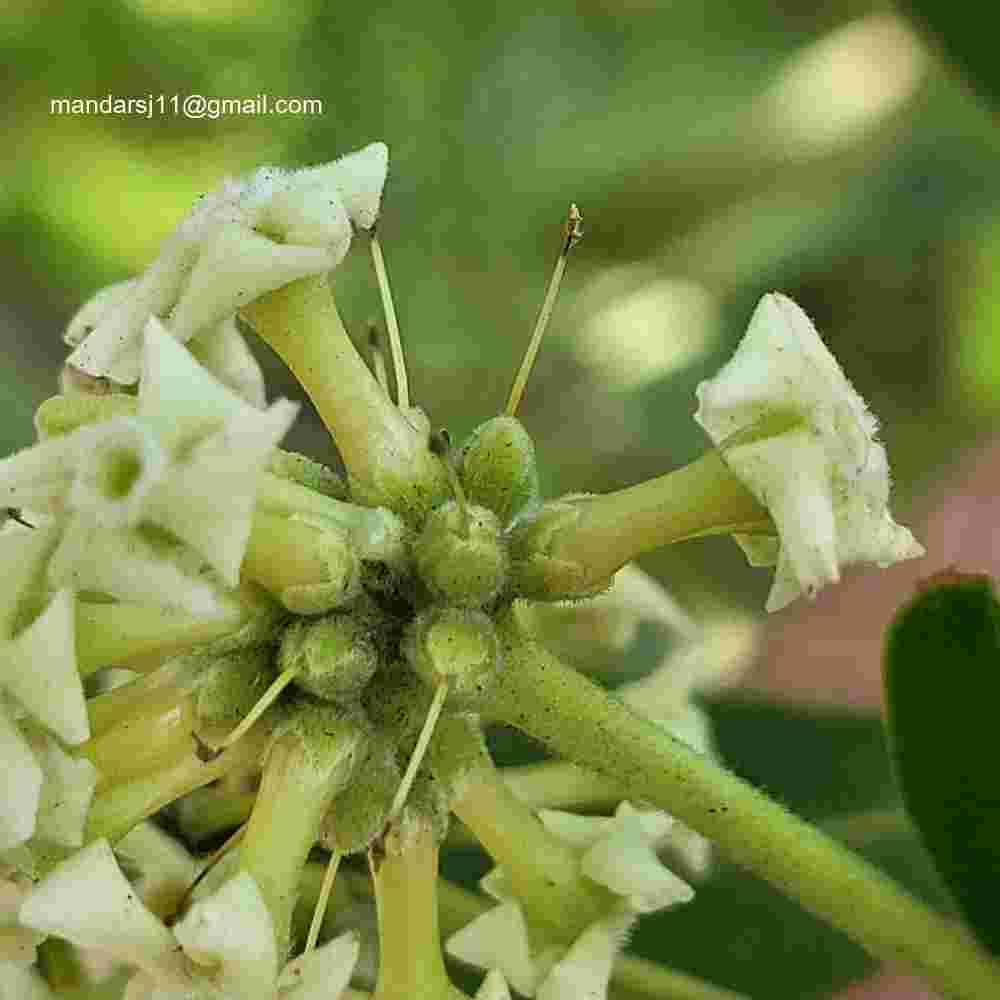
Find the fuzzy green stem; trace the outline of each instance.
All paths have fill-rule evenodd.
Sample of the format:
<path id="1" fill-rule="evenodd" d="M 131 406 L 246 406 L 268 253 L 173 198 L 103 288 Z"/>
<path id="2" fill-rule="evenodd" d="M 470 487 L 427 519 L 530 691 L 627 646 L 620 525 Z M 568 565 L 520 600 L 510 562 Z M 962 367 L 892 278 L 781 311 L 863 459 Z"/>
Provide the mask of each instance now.
<path id="1" fill-rule="evenodd" d="M 581 876 L 578 854 L 544 827 L 532 810 L 514 795 L 491 765 L 485 763 L 459 780 L 452 810 L 473 833 L 492 858 L 503 867 L 506 876 L 533 929 L 543 932 L 544 944 L 558 943 L 567 946 L 591 923 L 605 916 L 615 902 L 613 895 Z"/>
<path id="2" fill-rule="evenodd" d="M 349 773 L 339 756 L 319 755 L 296 731 L 289 731 L 276 740 L 268 753 L 258 794 L 240 850 L 240 866 L 254 877 L 271 914 L 279 956 L 287 957 L 290 942 L 291 921 L 302 871 L 310 850 L 316 842 L 324 815 Z M 232 748 L 236 749 L 249 737 L 245 737 Z"/>
<path id="3" fill-rule="evenodd" d="M 438 846 L 431 825 L 418 820 L 407 823 L 405 834 L 398 825 L 390 828 L 383 841 L 377 843 L 369 852 L 369 861 L 374 881 L 378 913 L 380 946 L 380 967 L 374 1000 L 448 1000 L 462 995 L 451 985 L 445 968 L 438 925 Z"/>
<path id="4" fill-rule="evenodd" d="M 944 992 L 962 1000 L 985 1000 L 1000 991 L 1000 968 L 974 941 L 968 932 L 924 906 L 883 874 L 706 757 L 700 755 L 569 668 L 517 629 L 509 615 L 504 628 L 506 666 L 488 698 L 490 714 L 525 731 L 565 757 L 617 778 L 627 796 L 655 803 L 715 842 L 730 859 L 775 885 L 820 917 L 841 929 L 879 960 L 909 963 Z"/>
<path id="5" fill-rule="evenodd" d="M 399 513 L 422 516 L 430 506 L 445 496 L 447 488 L 439 462 L 427 451 L 426 438 L 388 398 L 355 349 L 343 325 L 324 276 L 294 282 L 244 308 L 244 314 L 257 331 L 284 360 L 309 395 L 338 446 L 354 490 L 372 504 L 382 503 Z"/>
<path id="6" fill-rule="evenodd" d="M 554 558 L 584 565 L 593 579 L 605 579 L 638 555 L 683 540 L 703 535 L 774 530 L 768 513 L 728 468 L 718 451 L 712 450 L 690 464 L 665 475 L 616 492 L 573 501 L 580 513 L 575 522 L 558 531 L 550 544 L 549 552 Z"/>
<path id="7" fill-rule="evenodd" d="M 85 840 L 89 842 L 104 837 L 113 842 L 126 835 L 135 825 L 177 799 L 220 778 L 231 770 L 249 766 L 260 758 L 270 737 L 269 727 L 259 724 L 256 730 L 224 753 L 209 761 L 203 761 L 193 749 L 170 768 L 142 778 L 112 785 L 94 796 L 88 815 Z"/>

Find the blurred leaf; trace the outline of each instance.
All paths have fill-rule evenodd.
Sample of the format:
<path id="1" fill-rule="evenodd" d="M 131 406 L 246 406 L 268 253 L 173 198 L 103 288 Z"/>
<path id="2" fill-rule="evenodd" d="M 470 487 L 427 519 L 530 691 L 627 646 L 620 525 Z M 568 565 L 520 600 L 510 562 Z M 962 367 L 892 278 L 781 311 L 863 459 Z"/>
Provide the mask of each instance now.
<path id="1" fill-rule="evenodd" d="M 750 995 L 771 1000 L 802 1000 L 823 995 L 871 972 L 876 964 L 860 947 L 766 883 L 722 862 L 709 880 L 697 887 L 693 902 L 641 920 L 632 940 L 632 951 Z M 942 902 L 931 864 L 914 835 L 881 837 L 863 847 L 859 852 L 930 903 Z"/>
<path id="2" fill-rule="evenodd" d="M 1000 953 L 1000 915 L 995 904 L 1000 884 L 1000 790 L 995 761 L 996 707 L 1000 698 L 1000 611 L 990 577 L 946 572 L 902 609 L 890 628 L 884 664 L 888 731 L 897 774 L 906 806 L 940 872 L 980 939 L 995 953 Z"/>
<path id="3" fill-rule="evenodd" d="M 714 699 L 705 705 L 712 719 L 718 749 L 728 767 L 799 815 L 815 820 L 886 807 L 898 801 L 879 716 L 871 712 L 865 714 L 787 706 L 758 700 L 731 697 Z"/>
<path id="4" fill-rule="evenodd" d="M 995 41 L 991 32 L 984 30 L 984 17 L 982 9 L 972 4 L 946 3 L 941 0 L 905 0 L 902 6 L 926 31 L 940 42 L 947 55 L 981 94 L 996 102 L 1000 97 L 1000 64 L 996 61 Z"/>

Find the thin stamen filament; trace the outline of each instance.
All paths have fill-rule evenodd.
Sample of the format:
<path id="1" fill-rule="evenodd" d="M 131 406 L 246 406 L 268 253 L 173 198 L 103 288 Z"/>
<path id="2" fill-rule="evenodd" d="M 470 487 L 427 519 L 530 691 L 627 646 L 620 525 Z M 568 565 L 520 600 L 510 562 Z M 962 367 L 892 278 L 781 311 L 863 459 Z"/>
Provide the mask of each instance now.
<path id="1" fill-rule="evenodd" d="M 371 236 L 370 247 L 384 312 L 391 351 L 397 391 L 397 404 L 402 410 L 409 407 L 409 391 L 400 333 L 383 254 L 377 235 L 373 229 Z"/>
<path id="2" fill-rule="evenodd" d="M 416 746 L 411 757 L 406 771 L 395 795 L 389 814 L 389 821 L 395 819 L 403 810 L 406 800 L 426 752 L 447 696 L 449 687 L 445 680 L 438 684 Z"/>
<path id="3" fill-rule="evenodd" d="M 326 867 L 320 892 L 314 910 L 303 953 L 307 954 L 315 948 L 328 905 L 342 856 L 340 852 L 333 852 Z"/>
<path id="4" fill-rule="evenodd" d="M 569 252 L 582 236 L 582 231 L 580 227 L 581 217 L 576 205 L 572 204 L 569 211 L 563 245 L 548 286 L 529 344 L 514 382 L 504 411 L 507 416 L 514 416 L 520 404 L 526 385 L 540 348 L 542 340 L 549 324 L 564 274 Z"/>

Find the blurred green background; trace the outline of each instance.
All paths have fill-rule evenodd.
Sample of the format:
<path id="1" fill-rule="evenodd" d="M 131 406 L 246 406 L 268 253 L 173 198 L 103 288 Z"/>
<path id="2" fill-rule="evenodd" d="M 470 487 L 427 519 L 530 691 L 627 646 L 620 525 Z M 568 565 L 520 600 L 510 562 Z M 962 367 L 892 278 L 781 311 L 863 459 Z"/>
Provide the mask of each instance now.
<path id="1" fill-rule="evenodd" d="M 141 270 L 196 197 L 230 175 L 269 162 L 291 166 L 322 162 L 378 138 L 391 146 L 390 176 L 381 227 L 417 401 L 457 437 L 501 407 L 541 300 L 568 201 L 580 204 L 586 228 L 521 413 L 538 444 L 549 491 L 614 489 L 691 459 L 706 445 L 692 419 L 694 387 L 731 352 L 760 293 L 778 288 L 802 303 L 883 425 L 896 480 L 899 519 L 959 450 L 990 433 L 1000 404 L 1000 343 L 993 333 L 1000 295 L 992 274 L 1000 255 L 1000 145 L 980 62 L 967 74 L 945 23 L 946 47 L 922 25 L 950 16 L 943 4 L 921 3 L 921 27 L 886 4 L 747 0 L 656 3 L 638 0 L 506 4 L 254 2 L 250 0 L 143 0 L 67 3 L 8 0 L 0 7 L 0 51 L 8 77 L 0 95 L 6 147 L 0 159 L 0 445 L 4 452 L 32 441 L 32 409 L 54 390 L 65 322 L 93 290 Z M 742 897 L 726 877 L 701 931 L 680 912 L 643 926 L 638 947 L 735 986 L 776 998 L 810 996 L 864 968 L 813 924 L 795 938 L 795 920 L 744 880 Z M 722 745 L 739 768 L 809 816 L 828 815 L 830 804 L 884 805 L 892 795 L 876 720 L 861 720 L 863 738 L 836 720 L 811 754 L 789 762 L 788 741 L 826 732 L 822 723 L 721 705 Z M 693 610 L 761 609 L 770 576 L 747 568 L 736 546 L 723 539 L 691 543 L 647 562 Z M 213 97 L 321 98 L 322 115 L 203 118 L 50 114 L 52 98 L 197 94 Z M 345 321 L 361 337 L 379 307 L 361 238 L 334 280 Z M 842 753 L 869 746 L 878 792 L 850 798 L 858 782 Z M 292 446 L 330 458 L 317 422 L 305 419 Z M 778 989 L 762 958 L 790 963 L 809 971 Z M 739 913 L 744 932 L 730 948 L 711 913 Z M 275 394 L 295 394 L 277 363 L 261 348 Z M 801 780 L 826 759 L 826 785 Z"/>

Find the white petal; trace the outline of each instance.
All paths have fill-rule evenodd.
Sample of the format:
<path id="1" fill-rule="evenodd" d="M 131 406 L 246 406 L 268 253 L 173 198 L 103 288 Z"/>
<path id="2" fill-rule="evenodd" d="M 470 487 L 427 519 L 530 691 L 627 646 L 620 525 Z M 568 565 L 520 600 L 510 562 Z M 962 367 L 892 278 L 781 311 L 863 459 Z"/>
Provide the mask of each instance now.
<path id="1" fill-rule="evenodd" d="M 91 947 L 108 953 L 122 962 L 136 965 L 156 975 L 176 947 L 173 936 L 160 920 L 147 910 L 118 867 L 108 842 L 102 839 L 88 845 L 58 866 L 36 886 L 21 906 L 20 919 L 23 925 L 45 933 L 60 936 L 81 947 Z"/>
<path id="2" fill-rule="evenodd" d="M 296 177 L 308 177 L 310 181 L 330 178 L 340 194 L 352 222 L 362 229 L 369 229 L 376 223 L 380 210 L 380 203 L 388 168 L 388 149 L 384 142 L 375 142 L 361 149 L 345 155 L 332 163 L 302 171 Z"/>
<path id="3" fill-rule="evenodd" d="M 0 460 L 0 507 L 35 507 L 47 510 L 58 510 L 65 499 L 73 479 L 76 453 L 72 439 L 68 437 L 51 439 L 21 450 Z"/>
<path id="4" fill-rule="evenodd" d="M 151 911 L 162 916 L 175 913 L 200 871 L 200 865 L 180 843 L 149 821 L 143 821 L 136 826 L 115 845 L 116 854 L 136 873 L 133 883 L 144 903 Z"/>
<path id="5" fill-rule="evenodd" d="M 115 309 L 128 299 L 136 289 L 139 279 L 133 278 L 114 283 L 99 290 L 74 314 L 64 334 L 64 343 L 75 348 Z"/>
<path id="6" fill-rule="evenodd" d="M 15 522 L 11 522 L 0 529 L 0 571 L 4 584 L 0 591 L 0 641 L 12 638 L 23 626 L 24 617 L 42 608 L 45 598 L 45 571 L 59 538 L 58 526 L 51 525 L 30 529 L 22 527 Z"/>
<path id="7" fill-rule="evenodd" d="M 636 913 L 648 913 L 677 903 L 689 901 L 694 896 L 691 888 L 662 864 L 641 831 L 641 822 L 636 815 L 619 822 L 614 833 L 595 844 L 584 856 L 581 862 L 581 869 L 586 876 L 626 899 L 630 908 Z"/>
<path id="8" fill-rule="evenodd" d="M 587 816 L 560 810 L 539 809 L 537 814 L 544 826 L 561 840 L 570 845 L 581 849 L 589 847 L 608 834 L 614 828 L 614 820 L 605 817 Z"/>
<path id="9" fill-rule="evenodd" d="M 44 778 L 34 834 L 44 840 L 66 847 L 79 847 L 83 845 L 85 827 L 89 808 L 97 781 L 97 770 L 88 759 L 66 754 L 55 740 L 45 737 L 34 749 L 44 774 Z"/>
<path id="10" fill-rule="evenodd" d="M 264 412 L 252 411 L 253 415 L 232 420 L 221 430 L 198 444 L 187 461 L 173 468 L 169 477 L 154 490 L 145 509 L 146 517 L 167 529 L 204 557 L 229 586 L 236 586 L 250 532 L 259 475 L 266 465 L 274 449 L 294 421 L 298 406 L 286 400 L 279 400 Z"/>
<path id="11" fill-rule="evenodd" d="M 527 928 L 520 906 L 510 901 L 487 911 L 450 937 L 446 943 L 446 951 L 455 958 L 482 969 L 499 969 L 516 991 L 533 997 L 536 984 L 536 970 L 532 957 Z"/>
<path id="12" fill-rule="evenodd" d="M 554 966 L 540 985 L 537 994 L 538 1000 L 604 1000 L 607 996 L 607 990 L 614 961 L 617 955 L 625 946 L 627 935 L 633 919 L 631 915 L 625 914 L 595 922 L 576 940 L 563 959 Z"/>
<path id="13" fill-rule="evenodd" d="M 130 385 L 138 380 L 141 372 L 143 335 L 149 318 L 165 315 L 175 302 L 194 260 L 197 248 L 184 239 L 178 240 L 176 232 L 164 245 L 159 256 L 140 278 L 127 296 L 104 316 L 96 328 L 69 356 L 66 363 L 96 377 L 106 377 L 116 383 Z"/>
<path id="14" fill-rule="evenodd" d="M 505 872 L 502 866 L 494 866 L 479 882 L 479 887 L 488 895 L 499 902 L 514 902 L 516 898 L 511 889 Z"/>
<path id="15" fill-rule="evenodd" d="M 219 228 L 203 245 L 197 263 L 172 315 L 170 325 L 176 337 L 182 341 L 216 326 L 243 307 L 265 294 L 298 279 L 331 270 L 335 262 L 330 252 L 317 247 L 278 243 L 237 223 L 230 223 Z"/>
<path id="16" fill-rule="evenodd" d="M 42 770 L 17 726 L 8 716 L 0 704 L 0 758 L 3 762 L 3 767 L 0 771 L 0 850 L 6 850 L 23 843 L 31 837 L 34 829 L 43 779 Z"/>
<path id="17" fill-rule="evenodd" d="M 213 330 L 193 338 L 188 342 L 187 347 L 198 362 L 225 386 L 250 405 L 261 410 L 266 406 L 266 389 L 262 370 L 238 328 L 234 317 L 229 317 Z"/>
<path id="18" fill-rule="evenodd" d="M 512 1000 L 504 975 L 497 969 L 493 969 L 487 974 L 475 996 L 474 1000 Z"/>
<path id="19" fill-rule="evenodd" d="M 52 586 L 104 593 L 126 602 L 141 603 L 148 602 L 185 611 L 195 615 L 217 614 L 221 608 L 215 589 L 208 583 L 184 572 L 177 559 L 182 553 L 159 549 L 137 531 L 124 529 L 107 529 L 86 523 L 78 517 L 69 520 L 62 540 L 49 564 L 49 579 Z"/>
<path id="20" fill-rule="evenodd" d="M 174 929 L 174 935 L 188 956 L 198 964 L 217 968 L 211 976 L 223 990 L 232 992 L 235 996 L 262 999 L 273 995 L 278 968 L 278 959 L 271 917 L 255 880 L 248 872 L 242 872 L 211 895 L 194 904 Z"/>
<path id="21" fill-rule="evenodd" d="M 56 1000 L 56 996 L 34 968 L 9 961 L 0 961 L 0 1000 Z"/>
<path id="22" fill-rule="evenodd" d="M 267 206 L 257 230 L 279 236 L 282 243 L 307 247 L 323 248 L 328 252 L 331 269 L 342 261 L 350 246 L 352 235 L 351 221 L 338 191 L 320 179 L 311 179 L 306 172 L 294 175 L 288 188 L 275 194 Z"/>
<path id="23" fill-rule="evenodd" d="M 14 640 L 0 644 L 0 684 L 10 692 L 29 713 L 71 746 L 85 741 L 90 734 L 83 689 L 77 666 L 75 644 L 75 601 L 71 591 L 63 590 L 56 595 L 42 614 Z"/>
<path id="24" fill-rule="evenodd" d="M 139 392 L 139 416 L 168 433 L 173 430 L 176 422 L 193 418 L 221 423 L 234 418 L 251 417 L 257 412 L 202 367 L 188 350 L 156 319 L 151 318 L 145 328 L 142 379 Z"/>
<path id="25" fill-rule="evenodd" d="M 288 962 L 277 979 L 282 1000 L 336 1000 L 348 986 L 360 952 L 360 937 L 356 931 L 349 931 L 317 948 Z"/>
<path id="26" fill-rule="evenodd" d="M 149 492 L 167 473 L 167 456 L 148 426 L 138 419 L 127 417 L 117 417 L 99 424 L 82 428 L 70 438 L 78 452 L 77 469 L 67 502 L 73 509 L 84 512 L 105 527 L 132 526 L 140 519 L 143 504 Z"/>

